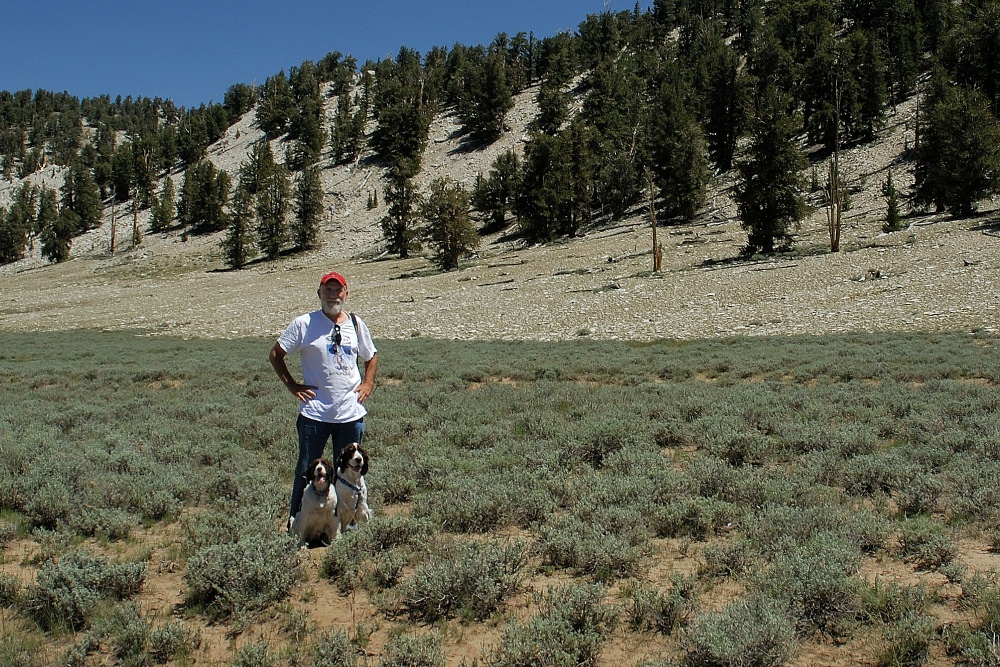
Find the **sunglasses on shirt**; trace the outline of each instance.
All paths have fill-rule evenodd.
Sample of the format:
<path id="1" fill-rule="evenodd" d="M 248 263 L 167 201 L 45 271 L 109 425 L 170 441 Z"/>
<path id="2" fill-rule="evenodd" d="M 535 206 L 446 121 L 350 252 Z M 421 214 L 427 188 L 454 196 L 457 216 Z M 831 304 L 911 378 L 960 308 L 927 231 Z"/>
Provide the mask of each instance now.
<path id="1" fill-rule="evenodd" d="M 337 349 L 341 344 L 342 339 L 341 334 L 340 325 L 335 324 L 330 334 L 329 339 L 333 346 L 333 352 L 335 353 Z"/>

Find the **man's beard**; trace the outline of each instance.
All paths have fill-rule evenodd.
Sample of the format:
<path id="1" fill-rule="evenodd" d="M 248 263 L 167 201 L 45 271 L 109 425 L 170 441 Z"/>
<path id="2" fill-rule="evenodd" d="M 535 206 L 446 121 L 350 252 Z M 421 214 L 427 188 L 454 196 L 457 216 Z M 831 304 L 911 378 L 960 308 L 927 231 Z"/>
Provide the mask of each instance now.
<path id="1" fill-rule="evenodd" d="M 328 303 L 321 299 L 320 300 L 321 310 L 326 314 L 332 316 L 338 316 L 342 312 L 343 302 L 341 299 L 333 303 Z"/>

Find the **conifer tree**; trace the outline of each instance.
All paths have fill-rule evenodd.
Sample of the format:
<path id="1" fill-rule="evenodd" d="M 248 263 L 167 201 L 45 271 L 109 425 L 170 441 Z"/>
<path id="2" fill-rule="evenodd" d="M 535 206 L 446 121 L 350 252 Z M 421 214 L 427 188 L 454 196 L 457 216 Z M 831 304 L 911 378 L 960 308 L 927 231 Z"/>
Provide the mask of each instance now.
<path id="1" fill-rule="evenodd" d="M 415 249 L 417 236 L 416 223 L 416 215 L 419 204 L 419 196 L 410 177 L 400 170 L 393 170 L 390 175 L 390 181 L 385 194 L 385 201 L 388 207 L 387 215 L 381 219 L 381 227 L 390 253 L 396 254 L 402 259 L 408 258 L 411 250 Z"/>
<path id="2" fill-rule="evenodd" d="M 43 229 L 40 236 L 42 255 L 51 261 L 56 263 L 66 261 L 69 257 L 72 244 L 72 239 L 83 225 L 78 214 L 69 208 L 63 208 L 52 224 Z"/>
<path id="3" fill-rule="evenodd" d="M 151 230 L 154 232 L 161 232 L 167 229 L 173 220 L 176 214 L 175 190 L 172 178 L 168 176 L 164 181 L 159 199 L 154 203 L 151 220 Z"/>
<path id="4" fill-rule="evenodd" d="M 38 214 L 35 221 L 34 232 L 40 234 L 43 229 L 53 224 L 58 216 L 59 212 L 58 195 L 54 189 L 42 186 L 39 196 Z"/>
<path id="5" fill-rule="evenodd" d="M 668 218 L 679 217 L 690 221 L 705 203 L 710 174 L 706 143 L 703 132 L 693 113 L 684 106 L 683 101 L 687 96 L 679 81 L 663 86 L 654 104 L 649 132 L 650 141 L 651 166 L 662 203 L 661 212 Z"/>
<path id="6" fill-rule="evenodd" d="M 981 198 L 1000 191 L 1000 122 L 991 114 L 988 101 L 977 91 L 953 85 L 939 78 L 927 98 L 922 115 L 925 119 L 917 156 L 916 179 L 916 200 L 923 205 L 934 204 L 938 210 L 947 210 L 965 216 L 975 212 L 977 201 Z"/>
<path id="7" fill-rule="evenodd" d="M 476 140 L 489 143 L 499 138 L 503 132 L 505 115 L 514 105 L 512 86 L 508 78 L 507 56 L 504 51 L 497 49 L 490 52 L 468 72 L 466 93 L 460 111 L 464 126 Z"/>
<path id="8" fill-rule="evenodd" d="M 210 161 L 204 159 L 186 170 L 177 207 L 177 216 L 182 226 L 191 228 L 193 233 L 207 233 L 224 229 L 228 223 L 225 207 L 227 206 L 230 192 L 231 180 L 227 172 L 216 169 Z"/>
<path id="9" fill-rule="evenodd" d="M 256 112 L 256 119 L 258 127 L 270 138 L 275 138 L 288 131 L 289 123 L 295 108 L 295 102 L 292 87 L 283 71 L 266 79 L 260 93 L 260 98 Z"/>
<path id="10" fill-rule="evenodd" d="M 882 230 L 888 233 L 898 231 L 902 228 L 902 224 L 899 207 L 897 192 L 893 178 L 892 169 L 888 168 L 887 178 L 882 187 L 882 192 L 886 200 L 887 210 L 886 219 Z"/>
<path id="11" fill-rule="evenodd" d="M 319 166 L 313 164 L 305 169 L 297 180 L 294 196 L 295 202 L 295 212 L 294 225 L 292 234 L 295 248 L 298 252 L 316 248 L 320 246 L 320 222 L 323 210 L 323 191 L 320 176 Z"/>
<path id="12" fill-rule="evenodd" d="M 74 165 L 67 173 L 61 190 L 63 207 L 76 213 L 81 227 L 75 232 L 78 234 L 98 227 L 101 221 L 102 207 L 99 190 L 90 170 Z"/>
<path id="13" fill-rule="evenodd" d="M 445 271 L 457 268 L 461 258 L 480 246 L 480 237 L 469 217 L 470 194 L 460 185 L 448 179 L 440 178 L 431 183 L 429 196 L 422 202 L 421 213 L 427 224 L 425 234 L 428 243 L 435 251 L 432 261 Z"/>
<path id="14" fill-rule="evenodd" d="M 226 264 L 230 269 L 240 269 L 248 263 L 253 247 L 253 237 L 252 224 L 254 219 L 253 206 L 254 197 L 241 183 L 236 187 L 232 199 L 231 213 L 227 233 L 221 242 L 221 246 Z"/>
<path id="15" fill-rule="evenodd" d="M 505 226 L 507 213 L 512 210 L 515 198 L 520 188 L 520 160 L 515 150 L 511 149 L 502 153 L 494 160 L 489 173 L 485 178 L 479 173 L 471 199 L 474 209 L 488 217 L 487 231 L 499 231 Z"/>
<path id="16" fill-rule="evenodd" d="M 802 185 L 799 172 L 806 167 L 807 161 L 795 143 L 795 135 L 800 123 L 788 111 L 790 106 L 788 96 L 772 85 L 766 85 L 759 95 L 748 148 L 737 163 L 738 181 L 734 191 L 742 226 L 748 233 L 747 254 L 774 252 L 790 246 L 792 230 L 806 214 L 806 207 L 801 193 Z"/>
<path id="17" fill-rule="evenodd" d="M 255 210 L 257 217 L 257 244 L 268 260 L 277 259 L 290 238 L 287 220 L 290 190 L 288 168 L 282 163 L 273 163 L 273 167 L 260 176 L 255 202 Z"/>

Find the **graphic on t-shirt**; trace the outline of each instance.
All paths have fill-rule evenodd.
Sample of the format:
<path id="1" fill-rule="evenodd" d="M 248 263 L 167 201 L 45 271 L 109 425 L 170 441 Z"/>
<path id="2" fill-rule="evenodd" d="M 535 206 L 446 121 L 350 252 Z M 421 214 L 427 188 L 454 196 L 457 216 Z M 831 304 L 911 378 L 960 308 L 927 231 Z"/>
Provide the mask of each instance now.
<path id="1" fill-rule="evenodd" d="M 352 345 L 336 342 L 331 340 L 327 347 L 328 352 L 332 355 L 334 361 L 333 365 L 338 374 L 349 374 L 352 368 L 352 361 L 355 351 Z"/>

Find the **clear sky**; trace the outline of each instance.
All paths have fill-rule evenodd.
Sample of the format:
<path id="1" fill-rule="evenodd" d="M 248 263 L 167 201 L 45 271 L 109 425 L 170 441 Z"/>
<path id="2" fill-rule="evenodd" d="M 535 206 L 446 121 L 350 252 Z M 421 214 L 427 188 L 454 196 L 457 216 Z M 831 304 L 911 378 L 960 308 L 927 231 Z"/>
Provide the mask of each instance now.
<path id="1" fill-rule="evenodd" d="M 84 98 L 102 95 L 167 98 L 184 107 L 222 101 L 227 88 L 236 83 L 262 83 L 267 77 L 308 60 L 318 61 L 330 51 L 354 56 L 359 62 L 395 56 L 403 45 L 425 54 L 433 46 L 488 44 L 497 33 L 533 33 L 540 38 L 575 29 L 589 13 L 633 11 L 636 0 L 370 0 L 366 2 L 335 0 L 0 0 L 0 90 L 44 89 Z M 653 0 L 639 0 L 643 12 L 651 6 Z"/>

